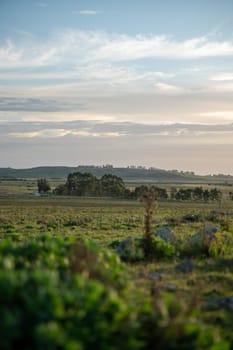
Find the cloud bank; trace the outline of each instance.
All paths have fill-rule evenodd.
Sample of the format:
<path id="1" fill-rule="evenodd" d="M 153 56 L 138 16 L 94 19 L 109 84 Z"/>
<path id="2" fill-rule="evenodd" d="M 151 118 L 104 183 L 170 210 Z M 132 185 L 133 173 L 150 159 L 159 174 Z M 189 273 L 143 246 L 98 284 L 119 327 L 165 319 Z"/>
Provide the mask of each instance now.
<path id="1" fill-rule="evenodd" d="M 154 58 L 160 59 L 162 58 L 170 60 L 198 59 L 210 57 L 224 57 L 233 55 L 233 43 L 230 41 L 218 41 L 212 40 L 207 36 L 198 37 L 180 41 L 165 35 L 138 35 L 132 36 L 124 34 L 112 34 L 107 32 L 75 30 L 68 29 L 48 38 L 47 42 L 39 43 L 35 40 L 31 40 L 27 42 L 17 43 L 15 41 L 8 39 L 0 46 L 0 68 L 37 67 L 56 64 L 64 61 L 68 64 L 75 64 L 77 61 L 85 63 L 92 62 L 101 62 L 105 61 L 110 62 L 137 61 L 137 60 Z"/>

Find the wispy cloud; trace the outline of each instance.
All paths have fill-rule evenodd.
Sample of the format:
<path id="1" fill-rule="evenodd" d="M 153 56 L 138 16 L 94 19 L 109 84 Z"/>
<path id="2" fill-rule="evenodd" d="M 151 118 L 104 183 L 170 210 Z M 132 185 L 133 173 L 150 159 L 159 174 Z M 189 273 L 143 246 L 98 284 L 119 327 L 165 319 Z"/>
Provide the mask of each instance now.
<path id="1" fill-rule="evenodd" d="M 220 125 L 186 124 L 150 124 L 122 122 L 104 122 L 87 120 L 85 121 L 57 122 L 19 122 L 11 123 L 3 122 L 1 129 L 1 136 L 5 136 L 13 138 L 58 138 L 67 136 L 78 137 L 128 137 L 152 137 L 156 136 L 169 139 L 176 138 L 187 138 L 192 137 L 193 139 L 201 137 L 212 139 L 213 142 L 215 138 L 233 137 L 233 124 Z"/>
<path id="2" fill-rule="evenodd" d="M 160 92 L 171 95 L 184 94 L 191 92 L 189 90 L 179 86 L 173 85 L 168 84 L 159 82 L 160 83 L 156 83 L 155 86 L 159 92 Z"/>
<path id="3" fill-rule="evenodd" d="M 119 84 L 123 83 L 139 81 L 150 81 L 152 82 L 157 80 L 174 78 L 176 74 L 150 70 L 145 71 L 141 69 L 137 69 L 136 67 L 131 67 L 119 65 L 114 65 L 107 63 L 97 63 L 95 64 L 90 64 L 72 67 L 72 71 L 69 66 L 62 71 L 58 70 L 53 70 L 42 72 L 40 70 L 32 72 L 31 70 L 20 72 L 14 70 L 12 71 L 0 72 L 0 80 L 14 81 L 21 80 L 32 80 L 36 81 L 47 80 L 60 80 L 79 81 L 79 85 L 84 81 L 92 81 L 92 85 L 94 81 L 100 81 L 102 82 Z"/>
<path id="4" fill-rule="evenodd" d="M 55 100 L 44 99 L 34 98 L 26 98 L 6 97 L 0 97 L 0 111 L 15 111 L 19 112 L 24 111 L 29 111 L 33 112 L 37 111 L 46 112 L 54 112 L 74 110 L 84 109 L 85 107 L 81 104 L 77 102 L 69 102 L 62 100 L 63 101 Z"/>
<path id="5" fill-rule="evenodd" d="M 10 133 L 7 135 L 8 137 L 17 138 L 31 139 L 34 138 L 46 139 L 51 138 L 59 138 L 67 136 L 85 137 L 104 138 L 113 138 L 117 137 L 124 136 L 123 134 L 116 132 L 104 132 L 100 133 L 94 132 L 89 132 L 84 130 L 78 131 L 69 130 L 61 129 L 43 129 L 43 130 L 32 132 L 22 132 Z"/>
<path id="6" fill-rule="evenodd" d="M 5 68 L 16 67 L 18 66 L 20 61 L 23 60 L 23 49 L 21 48 L 16 47 L 16 45 L 9 39 L 7 39 L 5 43 L 1 48 L 0 46 L 0 68 Z"/>
<path id="7" fill-rule="evenodd" d="M 215 81 L 233 81 L 233 73 L 231 72 L 229 73 L 223 73 L 214 75 L 210 77 L 210 80 Z"/>
<path id="8" fill-rule="evenodd" d="M 227 120 L 232 121 L 233 119 L 233 110 L 225 110 L 221 111 L 213 111 L 197 113 L 197 117 L 198 116 L 204 117 L 207 121 L 208 118 L 213 121 L 217 119 L 218 120 L 222 118 L 222 119 L 226 121 Z"/>
<path id="9" fill-rule="evenodd" d="M 97 15 L 103 12 L 95 10 L 87 9 L 85 10 L 74 10 L 73 9 L 72 14 L 84 15 L 88 15 L 92 16 L 93 15 Z"/>
<path id="10" fill-rule="evenodd" d="M 162 35 L 138 35 L 132 36 L 120 34 L 112 34 L 104 32 L 73 30 L 66 30 L 54 36 L 50 37 L 46 43 L 40 44 L 31 40 L 23 43 L 15 43 L 9 39 L 0 49 L 0 67 L 19 67 L 46 66 L 58 64 L 75 64 L 76 62 L 85 63 L 109 62 L 135 61 L 150 58 L 162 58 L 179 60 L 200 59 L 206 57 L 210 57 L 233 56 L 233 42 L 229 41 L 214 41 L 207 37 L 192 38 L 184 41 L 178 41 L 170 37 Z"/>

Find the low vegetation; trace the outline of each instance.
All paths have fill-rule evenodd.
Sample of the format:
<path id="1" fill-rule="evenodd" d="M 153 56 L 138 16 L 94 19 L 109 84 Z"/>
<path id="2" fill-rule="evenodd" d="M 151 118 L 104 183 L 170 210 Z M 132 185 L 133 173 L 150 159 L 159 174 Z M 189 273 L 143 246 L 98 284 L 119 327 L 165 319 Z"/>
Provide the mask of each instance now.
<path id="1" fill-rule="evenodd" d="M 227 341 L 222 339 L 219 331 L 210 325 L 206 325 L 201 319 L 198 303 L 187 305 L 178 302 L 171 296 L 161 297 L 152 293 L 145 295 L 142 290 L 135 290 L 127 275 L 126 269 L 117 256 L 112 253 L 98 249 L 89 241 L 76 242 L 72 239 L 64 240 L 47 236 L 42 236 L 35 239 L 29 239 L 20 243 L 16 243 L 9 241 L 2 241 L 0 245 L 1 256 L 0 260 L 1 318 L 1 349 L 25 348 L 32 349 L 89 349 L 93 348 L 104 349 L 148 349 L 162 347 L 168 349 L 230 349 Z"/>
<path id="2" fill-rule="evenodd" d="M 149 350 L 154 348 L 163 349 L 193 349 L 233 350 L 232 321 L 233 293 L 233 214 L 230 200 L 223 205 L 218 201 L 198 201 L 158 200 L 158 189 L 138 186 L 136 191 L 139 201 L 133 197 L 126 199 L 79 196 L 31 197 L 0 197 L 0 279 L 1 349 L 23 349 L 120 349 Z"/>

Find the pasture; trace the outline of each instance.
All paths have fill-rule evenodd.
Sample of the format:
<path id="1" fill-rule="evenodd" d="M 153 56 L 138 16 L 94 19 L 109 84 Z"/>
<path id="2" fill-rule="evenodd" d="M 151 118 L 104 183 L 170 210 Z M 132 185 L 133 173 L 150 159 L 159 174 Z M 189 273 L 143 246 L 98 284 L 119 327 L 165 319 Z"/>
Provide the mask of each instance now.
<path id="1" fill-rule="evenodd" d="M 52 196 L 36 198 L 32 195 L 18 195 L 22 189 L 29 188 L 29 183 L 20 189 L 17 196 L 1 196 L 0 201 L 0 231 L 1 247 L 7 244 L 15 247 L 36 242 L 44 237 L 53 239 L 63 242 L 85 240 L 96 242 L 99 247 L 115 252 L 120 243 L 129 236 L 139 236 L 143 234 L 144 210 L 137 200 L 123 200 L 119 199 Z M 199 310 L 197 320 L 214 329 L 210 332 L 217 332 L 219 339 L 214 341 L 213 349 L 233 349 L 232 324 L 232 314 L 233 302 L 228 298 L 233 298 L 233 249 L 216 257 L 199 255 L 189 257 L 193 265 L 192 270 L 182 271 L 175 267 L 187 258 L 177 249 L 176 254 L 171 258 L 159 258 L 155 256 L 153 260 L 130 261 L 126 263 L 127 278 L 131 285 L 130 292 L 136 295 L 139 289 L 145 298 L 164 300 L 171 297 L 174 303 L 184 305 L 185 311 L 182 315 L 184 322 L 188 316 L 187 305 L 190 310 Z M 171 202 L 167 201 L 160 202 L 153 216 L 153 230 L 166 226 L 174 233 L 179 246 L 186 242 L 197 232 L 206 226 L 215 226 L 222 232 L 228 235 L 228 245 L 233 245 L 233 219 L 232 202 L 226 200 L 222 203 Z M 181 347 L 180 340 L 173 340 L 179 343 L 173 347 L 166 345 L 168 349 L 191 349 L 187 347 Z M 130 348 L 135 349 L 149 349 L 148 344 L 141 347 L 136 343 Z M 184 217 L 193 215 L 198 219 L 185 221 Z M 213 347 L 199 347 L 193 344 L 193 349 L 208 349 Z M 70 253 L 62 248 L 63 254 L 68 254 L 64 258 L 68 259 Z M 10 341 L 5 346 L 6 350 L 11 348 Z M 2 263 L 1 268 L 2 272 L 7 264 Z M 57 250 L 51 259 L 56 259 Z M 175 326 L 173 322 L 171 316 L 171 327 Z M 88 348 L 83 341 L 83 349 Z M 182 337 L 188 336 L 184 331 Z M 50 345 L 47 349 L 54 348 Z M 60 346 L 54 346 L 57 350 Z M 10 255 L 14 254 L 14 249 Z M 30 269 L 35 267 L 30 265 Z M 155 340 L 153 344 L 157 346 Z"/>

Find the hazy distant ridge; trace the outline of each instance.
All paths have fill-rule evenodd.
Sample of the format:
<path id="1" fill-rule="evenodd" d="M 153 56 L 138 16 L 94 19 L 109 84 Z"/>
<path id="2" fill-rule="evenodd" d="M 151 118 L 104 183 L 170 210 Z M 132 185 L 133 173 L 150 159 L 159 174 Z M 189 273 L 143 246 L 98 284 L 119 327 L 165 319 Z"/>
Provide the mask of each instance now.
<path id="1" fill-rule="evenodd" d="M 0 168 L 0 178 L 46 178 L 50 179 L 54 178 L 65 179 L 68 174 L 75 172 L 90 172 L 96 176 L 100 177 L 107 173 L 113 174 L 121 177 L 125 180 L 131 181 L 136 180 L 143 180 L 163 182 L 224 182 L 233 183 L 233 176 L 220 174 L 221 175 L 210 175 L 204 176 L 196 175 L 191 172 L 185 172 L 174 170 L 171 171 L 153 168 L 135 167 L 91 166 L 79 166 L 75 167 L 57 166 L 40 166 L 42 167 L 37 167 L 25 169 Z"/>

